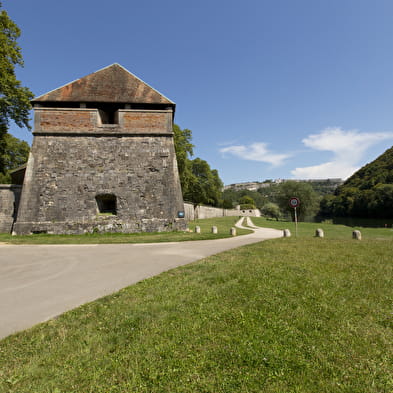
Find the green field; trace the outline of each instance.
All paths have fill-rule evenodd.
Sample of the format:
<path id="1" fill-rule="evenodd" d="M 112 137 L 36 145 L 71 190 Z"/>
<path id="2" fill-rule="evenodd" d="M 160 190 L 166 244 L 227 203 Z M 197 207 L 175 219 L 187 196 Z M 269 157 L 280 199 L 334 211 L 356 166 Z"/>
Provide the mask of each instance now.
<path id="1" fill-rule="evenodd" d="M 82 392 L 262 392 L 281 393 L 304 392 L 391 393 L 393 389 L 393 250 L 392 232 L 369 231 L 362 241 L 351 240 L 351 228 L 330 226 L 325 229 L 326 239 L 313 238 L 312 224 L 300 225 L 298 238 L 284 238 L 262 242 L 229 251 L 143 281 L 119 292 L 66 313 L 56 319 L 0 341 L 0 392 Z M 289 224 L 270 221 L 272 226 Z"/>
<path id="2" fill-rule="evenodd" d="M 386 240 L 393 240 L 393 228 L 388 228 L 350 227 L 342 225 L 336 225 L 329 223 L 316 223 L 298 222 L 298 237 L 311 237 L 315 236 L 315 232 L 318 228 L 323 229 L 324 233 L 326 239 L 351 239 L 353 230 L 360 230 L 363 239 Z M 262 217 L 253 217 L 252 221 L 256 226 L 266 227 L 283 230 L 284 229 L 290 229 L 292 236 L 296 236 L 296 228 L 294 222 L 270 220 Z"/>

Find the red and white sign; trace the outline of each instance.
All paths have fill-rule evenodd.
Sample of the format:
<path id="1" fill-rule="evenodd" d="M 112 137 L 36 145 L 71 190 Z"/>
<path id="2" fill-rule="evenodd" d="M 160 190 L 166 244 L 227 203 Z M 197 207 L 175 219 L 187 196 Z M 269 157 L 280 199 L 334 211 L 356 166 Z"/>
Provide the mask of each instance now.
<path id="1" fill-rule="evenodd" d="M 298 198 L 294 197 L 292 197 L 289 202 L 290 206 L 293 208 L 297 208 L 300 204 L 300 200 Z"/>

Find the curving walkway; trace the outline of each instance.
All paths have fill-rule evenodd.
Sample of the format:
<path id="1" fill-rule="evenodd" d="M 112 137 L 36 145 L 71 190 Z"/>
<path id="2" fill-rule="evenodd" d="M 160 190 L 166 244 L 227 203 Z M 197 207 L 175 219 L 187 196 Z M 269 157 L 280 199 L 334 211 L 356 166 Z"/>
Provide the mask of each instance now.
<path id="1" fill-rule="evenodd" d="M 271 229 L 254 227 L 252 234 L 225 239 L 171 243 L 129 244 L 71 245 L 0 245 L 0 339 L 8 335 L 52 318 L 66 311 L 88 302 L 117 291 L 132 284 L 170 269 L 193 262 L 211 255 L 236 247 L 282 236 L 282 231 Z M 235 225 L 242 227 L 243 218 Z M 248 225 L 253 225 L 250 220 Z"/>

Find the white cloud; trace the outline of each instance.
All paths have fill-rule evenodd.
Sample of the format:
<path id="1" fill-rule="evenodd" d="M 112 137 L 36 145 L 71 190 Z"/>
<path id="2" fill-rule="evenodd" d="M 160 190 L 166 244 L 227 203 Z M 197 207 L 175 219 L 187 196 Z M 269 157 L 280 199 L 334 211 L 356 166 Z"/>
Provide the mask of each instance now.
<path id="1" fill-rule="evenodd" d="M 222 154 L 230 154 L 236 157 L 246 160 L 262 162 L 268 163 L 274 166 L 279 166 L 283 164 L 286 159 L 290 157 L 290 154 L 276 154 L 269 151 L 266 143 L 257 142 L 247 146 L 243 145 L 235 145 L 226 147 L 219 150 Z"/>
<path id="2" fill-rule="evenodd" d="M 359 168 L 361 159 L 362 159 L 366 150 L 376 143 L 386 140 L 393 139 L 393 132 L 362 133 L 357 130 L 344 130 L 340 128 L 327 128 L 318 134 L 313 134 L 302 140 L 305 146 L 320 151 L 330 151 L 334 154 L 331 161 L 319 165 L 293 169 L 291 173 L 297 178 L 305 179 L 310 178 L 327 178 L 340 177 L 345 179 L 355 172 Z"/>
<path id="3" fill-rule="evenodd" d="M 316 179 L 335 178 L 339 178 L 346 179 L 359 169 L 359 168 L 343 162 L 329 162 L 314 166 L 310 166 L 301 168 L 296 168 L 290 172 L 298 179 Z"/>

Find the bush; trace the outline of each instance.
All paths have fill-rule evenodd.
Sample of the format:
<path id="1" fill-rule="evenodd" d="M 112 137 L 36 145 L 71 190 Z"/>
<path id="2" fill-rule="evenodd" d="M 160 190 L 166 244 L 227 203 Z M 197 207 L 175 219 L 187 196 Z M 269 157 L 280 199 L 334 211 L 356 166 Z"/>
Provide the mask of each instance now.
<path id="1" fill-rule="evenodd" d="M 266 204 L 262 207 L 261 212 L 263 215 L 271 218 L 275 218 L 278 222 L 278 220 L 281 216 L 281 212 L 279 206 L 276 204 L 271 202 Z"/>

